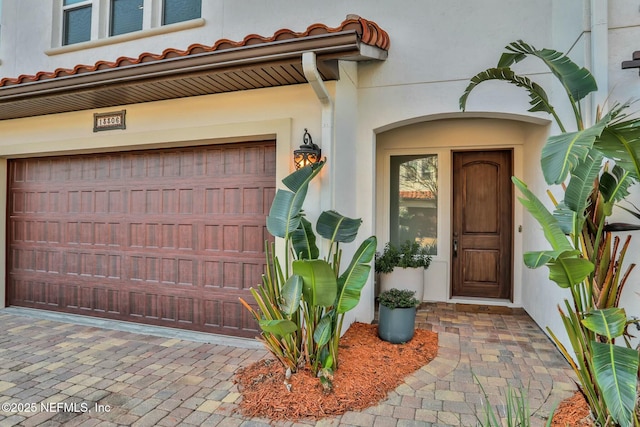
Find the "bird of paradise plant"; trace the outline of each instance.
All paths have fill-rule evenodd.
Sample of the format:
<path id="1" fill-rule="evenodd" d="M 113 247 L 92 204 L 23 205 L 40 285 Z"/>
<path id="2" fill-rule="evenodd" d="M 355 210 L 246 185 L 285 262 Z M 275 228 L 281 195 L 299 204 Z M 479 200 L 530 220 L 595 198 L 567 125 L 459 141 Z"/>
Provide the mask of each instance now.
<path id="1" fill-rule="evenodd" d="M 629 195 L 629 187 L 640 179 L 640 120 L 627 114 L 630 103 L 614 104 L 608 112 L 597 111 L 594 124 L 587 126 L 582 115 L 580 101 L 598 89 L 594 77 L 586 68 L 578 66 L 564 54 L 551 49 L 537 49 L 520 40 L 508 45 L 497 65 L 474 76 L 460 99 L 460 108 L 465 111 L 468 96 L 477 85 L 488 80 L 502 80 L 525 89 L 530 97 L 531 112 L 543 112 L 551 115 L 560 129 L 560 134 L 549 137 L 542 150 L 541 169 L 548 185 L 561 184 L 565 190 L 563 201 L 554 201 L 555 210 L 551 213 L 522 180 L 513 176 L 513 182 L 522 194 L 520 201 L 541 226 L 551 249 L 525 253 L 524 262 L 529 268 L 548 267 L 550 279 L 559 286 L 570 290 L 572 300 L 565 300 L 564 308 L 558 307 L 575 359 L 550 329 L 551 337 L 570 363 L 579 378 L 581 388 L 599 425 L 639 425 L 637 406 L 638 351 L 630 347 L 627 337 L 627 326 L 634 322 L 619 305 L 621 295 L 634 264 L 623 267 L 624 258 L 630 241 L 630 235 L 620 248 L 618 236 L 612 238 L 613 232 L 640 229 L 639 225 L 606 223 L 615 206 Z M 528 78 L 515 73 L 510 67 L 528 57 L 534 57 L 543 61 L 564 88 L 575 119 L 575 130 L 568 131 L 542 87 Z M 616 345 L 615 339 L 624 336 L 626 346 Z"/>
<path id="2" fill-rule="evenodd" d="M 376 246 L 376 237 L 372 236 L 364 240 L 355 252 L 348 266 L 343 271 L 341 266 L 342 250 L 339 244 L 354 242 L 362 220 L 346 217 L 333 210 L 322 212 L 317 221 L 316 228 L 318 235 L 328 240 L 328 254 L 321 258 L 312 224 L 305 217 L 302 208 L 309 184 L 325 165 L 324 161 L 297 170 L 282 180 L 286 188 L 277 191 L 267 218 L 267 229 L 273 236 L 284 239 L 285 250 L 283 262 L 274 253 L 274 249 L 267 244 L 267 270 L 263 276 L 263 283 L 251 291 L 257 305 L 257 310 L 241 298 L 242 303 L 256 319 L 261 329 L 261 338 L 267 349 L 292 373 L 300 367 L 309 366 L 314 374 L 318 376 L 326 389 L 330 389 L 333 372 L 338 366 L 338 346 L 345 314 L 357 306 L 362 289 L 368 279 Z"/>

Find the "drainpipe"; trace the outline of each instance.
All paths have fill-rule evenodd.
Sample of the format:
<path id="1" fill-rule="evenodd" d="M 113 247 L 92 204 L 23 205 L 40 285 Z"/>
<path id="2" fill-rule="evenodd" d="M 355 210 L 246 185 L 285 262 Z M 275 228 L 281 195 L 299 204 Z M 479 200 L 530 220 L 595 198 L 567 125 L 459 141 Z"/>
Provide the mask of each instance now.
<path id="1" fill-rule="evenodd" d="M 333 166 L 328 168 L 328 185 L 323 185 L 321 191 L 321 211 L 335 209 L 335 181 L 336 159 L 333 159 L 335 143 L 333 135 L 334 131 L 334 103 L 318 71 L 317 67 L 316 56 L 314 52 L 305 52 L 302 56 L 302 66 L 305 77 L 313 89 L 318 99 L 322 105 L 322 120 L 321 147 L 323 156 L 327 157 L 328 161 L 332 162 Z"/>
<path id="2" fill-rule="evenodd" d="M 591 22 L 591 71 L 596 81 L 598 87 L 597 91 L 591 94 L 591 101 L 594 108 L 598 105 L 602 107 L 603 111 L 607 111 L 606 101 L 608 92 L 608 61 L 609 57 L 608 46 L 608 2 L 600 0 L 590 0 L 590 6 L 591 12 L 590 16 Z"/>

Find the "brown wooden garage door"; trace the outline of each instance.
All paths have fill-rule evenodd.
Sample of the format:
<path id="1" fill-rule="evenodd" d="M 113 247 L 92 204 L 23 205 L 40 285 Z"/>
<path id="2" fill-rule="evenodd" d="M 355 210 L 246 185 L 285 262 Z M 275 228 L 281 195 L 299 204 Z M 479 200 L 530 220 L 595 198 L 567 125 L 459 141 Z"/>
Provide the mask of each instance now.
<path id="1" fill-rule="evenodd" d="M 268 237 L 265 222 L 275 191 L 275 143 L 261 142 L 147 151 L 10 160 L 9 165 L 8 304 L 239 336 L 255 336 L 256 324 L 239 303 L 238 296 L 252 301 L 248 288 L 260 283 L 264 265 L 264 242 Z"/>

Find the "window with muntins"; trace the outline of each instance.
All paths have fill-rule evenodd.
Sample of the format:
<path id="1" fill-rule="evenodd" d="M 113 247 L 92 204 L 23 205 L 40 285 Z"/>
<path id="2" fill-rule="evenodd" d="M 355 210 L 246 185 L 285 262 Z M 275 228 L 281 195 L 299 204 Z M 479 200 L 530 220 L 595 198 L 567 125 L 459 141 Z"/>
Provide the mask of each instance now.
<path id="1" fill-rule="evenodd" d="M 390 240 L 393 244 L 398 245 L 407 240 L 416 241 L 428 247 L 430 254 L 437 255 L 437 205 L 438 197 L 437 174 L 438 156 L 434 154 L 426 155 L 410 155 L 390 156 Z"/>
<path id="2" fill-rule="evenodd" d="M 166 25 L 189 20 L 199 18 L 201 17 L 201 0 L 163 0 L 163 15 L 162 24 Z"/>
<path id="3" fill-rule="evenodd" d="M 111 10 L 110 35 L 113 36 L 132 32 L 142 30 L 144 2 L 143 0 L 111 0 Z"/>
<path id="4" fill-rule="evenodd" d="M 67 45 L 91 40 L 92 0 L 63 0 L 63 31 L 62 44 Z"/>

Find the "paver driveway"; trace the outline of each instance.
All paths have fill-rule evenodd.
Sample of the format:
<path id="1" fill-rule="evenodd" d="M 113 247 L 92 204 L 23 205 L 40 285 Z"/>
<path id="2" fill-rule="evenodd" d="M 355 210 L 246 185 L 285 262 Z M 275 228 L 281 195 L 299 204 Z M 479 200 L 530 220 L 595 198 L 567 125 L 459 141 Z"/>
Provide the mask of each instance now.
<path id="1" fill-rule="evenodd" d="M 255 342 L 222 340 L 207 343 L 196 340 L 210 340 L 211 336 L 127 325 L 124 330 L 100 328 L 86 318 L 87 324 L 78 324 L 75 319 L 45 315 L 27 310 L 10 308 L 0 311 L 0 426 L 112 426 L 116 425 L 149 426 L 200 425 L 223 426 L 269 426 L 268 419 L 246 419 L 236 412 L 240 396 L 233 381 L 234 371 L 267 355 Z M 363 426 L 473 426 L 483 398 L 471 374 L 472 369 L 496 403 L 500 402 L 508 385 L 528 387 L 534 425 L 540 425 L 552 406 L 575 390 L 570 368 L 546 337 L 525 313 L 507 315 L 458 312 L 451 304 L 429 304 L 418 316 L 419 325 L 439 332 L 440 353 L 435 360 L 411 375 L 380 404 L 360 412 L 352 412 L 318 421 L 281 422 L 276 425 Z"/>

